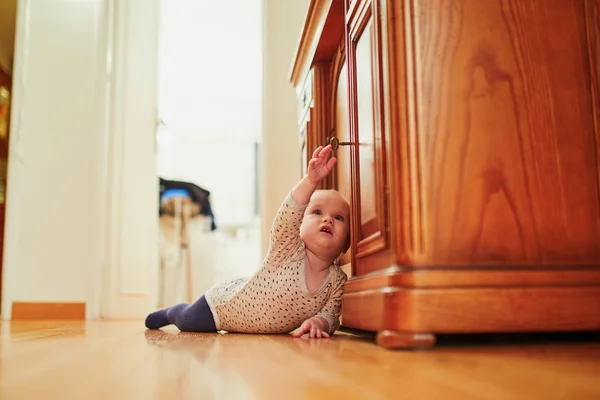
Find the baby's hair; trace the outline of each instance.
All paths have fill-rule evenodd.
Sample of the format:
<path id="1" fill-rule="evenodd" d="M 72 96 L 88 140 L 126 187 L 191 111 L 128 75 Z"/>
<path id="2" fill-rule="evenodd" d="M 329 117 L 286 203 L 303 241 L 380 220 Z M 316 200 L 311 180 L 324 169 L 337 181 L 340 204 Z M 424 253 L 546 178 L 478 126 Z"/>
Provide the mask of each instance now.
<path id="1" fill-rule="evenodd" d="M 314 193 L 323 192 L 335 193 L 341 197 L 344 200 L 348 207 L 348 210 L 351 211 L 351 206 L 349 200 L 337 190 L 335 189 L 318 189 L 314 191 Z M 348 222 L 350 221 L 351 213 L 349 213 L 347 217 L 348 217 Z"/>
<path id="2" fill-rule="evenodd" d="M 350 203 L 348 199 L 337 190 L 335 189 L 319 189 L 315 190 L 315 193 L 320 192 L 326 192 L 335 193 L 339 195 L 347 204 L 349 209 L 350 209 Z"/>

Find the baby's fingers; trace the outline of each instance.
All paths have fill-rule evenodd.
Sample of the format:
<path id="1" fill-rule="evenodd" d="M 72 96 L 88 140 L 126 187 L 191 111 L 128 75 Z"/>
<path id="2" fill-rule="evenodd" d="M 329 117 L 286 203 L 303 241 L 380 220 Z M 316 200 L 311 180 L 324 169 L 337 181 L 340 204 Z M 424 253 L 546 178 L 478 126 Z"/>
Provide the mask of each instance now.
<path id="1" fill-rule="evenodd" d="M 319 146 L 313 153 L 312 158 L 318 158 L 319 154 L 320 154 L 323 147 L 321 146 Z"/>
<path id="2" fill-rule="evenodd" d="M 291 332 L 292 336 L 297 338 L 302 336 L 303 334 L 307 332 L 307 329 L 306 329 L 302 326 Z"/>
<path id="3" fill-rule="evenodd" d="M 330 337 L 328 333 L 319 329 L 317 329 L 317 338 L 328 338 Z"/>
<path id="4" fill-rule="evenodd" d="M 332 148 L 331 145 L 328 145 L 320 151 L 319 158 L 326 162 L 328 158 L 332 152 Z"/>

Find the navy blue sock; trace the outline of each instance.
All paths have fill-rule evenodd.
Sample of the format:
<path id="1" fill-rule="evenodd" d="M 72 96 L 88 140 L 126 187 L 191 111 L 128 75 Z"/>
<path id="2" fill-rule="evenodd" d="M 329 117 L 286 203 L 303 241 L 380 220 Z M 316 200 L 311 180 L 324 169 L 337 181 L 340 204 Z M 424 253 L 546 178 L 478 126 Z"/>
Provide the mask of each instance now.
<path id="1" fill-rule="evenodd" d="M 149 314 L 146 319 L 145 324 L 148 329 L 158 329 L 173 323 L 180 331 L 191 332 L 216 332 L 216 328 L 212 313 L 204 296 L 201 296 L 196 302 L 190 305 L 184 304 L 180 304 L 161 310 Z"/>
<path id="2" fill-rule="evenodd" d="M 152 313 L 148 315 L 145 321 L 145 326 L 149 329 L 157 329 L 161 328 L 170 324 L 167 317 L 167 313 L 170 308 L 160 310 Z"/>

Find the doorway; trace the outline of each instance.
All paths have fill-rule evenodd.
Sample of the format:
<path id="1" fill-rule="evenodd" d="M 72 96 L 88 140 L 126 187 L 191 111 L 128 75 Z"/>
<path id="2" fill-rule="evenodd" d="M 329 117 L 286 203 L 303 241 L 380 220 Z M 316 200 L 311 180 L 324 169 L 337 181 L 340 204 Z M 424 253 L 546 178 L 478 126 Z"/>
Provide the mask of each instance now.
<path id="1" fill-rule="evenodd" d="M 261 0 L 232 0 L 225 2 L 160 0 L 158 79 L 158 110 L 160 122 L 157 133 L 157 172 L 161 187 L 159 299 L 159 306 L 195 299 L 215 283 L 235 277 L 252 275 L 261 265 L 260 221 L 258 202 L 258 162 L 262 124 L 262 31 L 263 21 Z M 184 218 L 175 205 L 195 200 L 196 209 L 189 207 L 190 216 Z"/>

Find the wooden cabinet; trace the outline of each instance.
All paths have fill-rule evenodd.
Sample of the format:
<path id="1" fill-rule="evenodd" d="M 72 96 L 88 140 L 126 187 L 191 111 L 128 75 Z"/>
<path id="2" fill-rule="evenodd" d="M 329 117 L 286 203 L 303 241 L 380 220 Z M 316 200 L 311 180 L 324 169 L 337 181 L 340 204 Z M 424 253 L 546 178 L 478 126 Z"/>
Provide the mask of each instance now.
<path id="1" fill-rule="evenodd" d="M 1 307 L 2 295 L 3 261 L 4 240 L 5 232 L 5 215 L 8 159 L 10 129 L 10 115 L 11 93 L 12 80 L 10 76 L 0 68 L 0 305 Z"/>
<path id="2" fill-rule="evenodd" d="M 324 186 L 337 188 L 352 201 L 352 246 L 343 263 L 350 276 L 343 299 L 343 326 L 377 332 L 377 342 L 388 347 L 432 346 L 436 334 L 456 333 L 600 330 L 600 0 L 455 0 L 311 0 L 290 77 L 297 90 L 299 106 L 311 118 L 299 121 L 307 148 L 303 162 L 318 145 L 334 141 L 338 163 L 336 173 Z M 312 98 L 305 102 L 307 81 Z"/>

